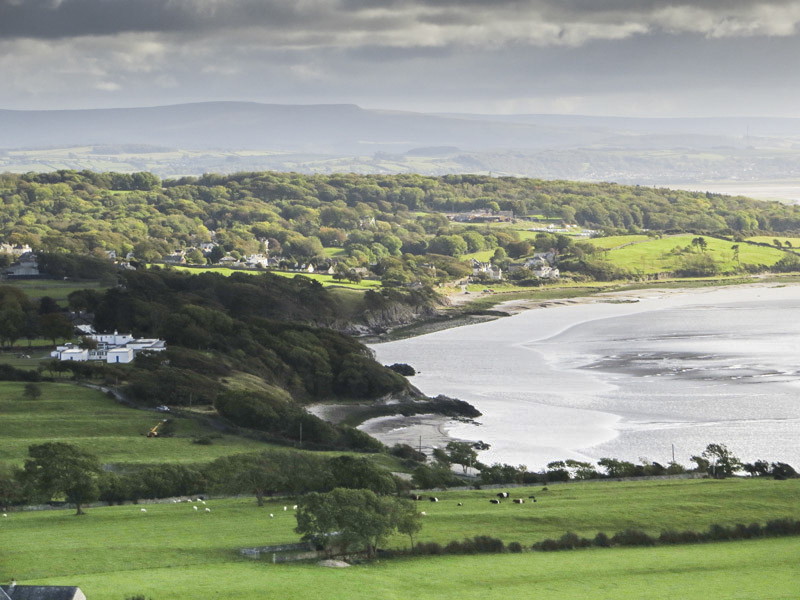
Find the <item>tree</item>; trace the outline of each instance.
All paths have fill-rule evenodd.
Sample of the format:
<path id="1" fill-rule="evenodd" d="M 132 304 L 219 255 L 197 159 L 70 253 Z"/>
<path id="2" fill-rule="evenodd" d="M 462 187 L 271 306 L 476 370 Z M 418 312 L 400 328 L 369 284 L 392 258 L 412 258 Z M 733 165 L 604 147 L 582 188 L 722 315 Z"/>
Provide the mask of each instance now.
<path id="1" fill-rule="evenodd" d="M 733 256 L 734 260 L 736 260 L 737 264 L 740 264 L 740 257 L 739 259 L 740 248 L 739 244 L 734 244 L 730 247 L 733 252 Z"/>
<path id="2" fill-rule="evenodd" d="M 285 480 L 280 468 L 280 459 L 265 452 L 258 454 L 240 454 L 218 459 L 211 464 L 210 471 L 217 488 L 225 493 L 251 493 L 255 495 L 259 507 L 263 506 L 265 495 L 281 490 L 286 489 Z"/>
<path id="3" fill-rule="evenodd" d="M 82 505 L 97 499 L 99 495 L 98 481 L 102 472 L 99 460 L 95 455 L 65 443 L 59 442 L 50 442 L 29 447 L 29 459 L 25 459 L 24 476 L 32 483 L 34 487 L 49 499 L 56 495 L 62 494 L 66 496 L 67 501 L 76 505 L 76 515 L 83 515 Z"/>
<path id="4" fill-rule="evenodd" d="M 59 338 L 64 339 L 71 338 L 74 330 L 73 326 L 68 317 L 61 313 L 49 313 L 41 316 L 40 322 L 41 331 L 43 336 L 52 340 L 54 346 Z"/>
<path id="5" fill-rule="evenodd" d="M 337 488 L 327 493 L 311 493 L 301 499 L 296 515 L 297 523 L 295 531 L 301 535 L 303 540 L 319 544 L 331 554 L 336 546 L 344 554 L 353 549 L 366 551 L 368 558 L 374 557 L 378 546 L 400 526 L 406 534 L 413 535 L 418 529 L 409 515 L 411 508 L 407 507 L 410 502 L 393 497 L 379 497 L 370 490 Z"/>
<path id="6" fill-rule="evenodd" d="M 446 448 L 448 455 L 448 463 L 461 465 L 464 473 L 467 473 L 468 468 L 476 464 L 478 456 L 474 443 L 453 441 L 447 443 Z"/>
<path id="7" fill-rule="evenodd" d="M 697 248 L 702 252 L 706 252 L 705 251 L 707 247 L 707 243 L 704 237 L 700 236 L 699 237 L 693 238 L 691 244 Z"/>
<path id="8" fill-rule="evenodd" d="M 742 464 L 740 460 L 730 452 L 724 444 L 718 444 L 712 443 L 707 446 L 702 455 L 708 462 L 708 473 L 717 478 L 724 478 L 732 476 L 735 472 L 742 469 Z"/>
<path id="9" fill-rule="evenodd" d="M 0 508 L 7 510 L 9 506 L 19 503 L 24 499 L 24 488 L 21 481 L 20 473 L 17 468 L 0 465 Z"/>

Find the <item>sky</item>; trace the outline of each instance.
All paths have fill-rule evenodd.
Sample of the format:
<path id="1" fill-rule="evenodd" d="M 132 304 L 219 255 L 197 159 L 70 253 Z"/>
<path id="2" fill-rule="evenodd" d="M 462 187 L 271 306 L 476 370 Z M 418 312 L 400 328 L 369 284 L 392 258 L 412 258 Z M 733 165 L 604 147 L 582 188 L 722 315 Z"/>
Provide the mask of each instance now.
<path id="1" fill-rule="evenodd" d="M 225 100 L 289 104 L 349 103 L 364 107 L 425 112 L 544 113 L 663 117 L 682 116 L 800 116 L 800 65 L 800 0 L 698 0 L 694 2 L 647 0 L 0 0 L 0 109 L 65 109 L 143 106 Z"/>

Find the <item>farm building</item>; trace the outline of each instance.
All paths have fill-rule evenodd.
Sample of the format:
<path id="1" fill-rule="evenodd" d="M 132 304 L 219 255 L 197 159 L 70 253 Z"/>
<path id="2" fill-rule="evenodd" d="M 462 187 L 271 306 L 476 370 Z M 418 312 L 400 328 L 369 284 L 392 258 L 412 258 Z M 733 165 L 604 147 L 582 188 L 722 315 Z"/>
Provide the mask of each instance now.
<path id="1" fill-rule="evenodd" d="M 64 361 L 104 361 L 110 363 L 128 363 L 132 362 L 137 353 L 144 351 L 158 352 L 166 350 L 166 344 L 163 340 L 150 338 L 135 338 L 130 334 L 120 334 L 115 331 L 113 334 L 90 334 L 85 336 L 96 343 L 97 348 L 81 348 L 70 343 L 58 347 L 51 353 L 51 357 Z"/>

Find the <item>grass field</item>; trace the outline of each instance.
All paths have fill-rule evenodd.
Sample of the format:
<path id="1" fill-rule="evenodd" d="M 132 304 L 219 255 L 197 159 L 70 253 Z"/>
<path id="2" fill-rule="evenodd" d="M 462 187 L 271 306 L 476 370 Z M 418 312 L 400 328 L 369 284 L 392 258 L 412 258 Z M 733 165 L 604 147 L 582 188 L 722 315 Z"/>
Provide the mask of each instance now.
<path id="1" fill-rule="evenodd" d="M 192 419 L 178 418 L 177 437 L 155 439 L 146 437 L 146 433 L 164 417 L 164 413 L 136 410 L 123 406 L 101 392 L 67 383 L 41 383 L 42 396 L 35 400 L 23 398 L 24 383 L 0 382 L 0 421 L 2 428 L 0 435 L 0 463 L 21 464 L 26 456 L 29 445 L 51 441 L 64 441 L 94 452 L 106 463 L 199 462 L 238 452 L 254 451 L 266 447 L 263 443 L 234 436 L 222 436 L 209 446 L 192 444 L 193 437 L 211 433 Z"/>
<path id="2" fill-rule="evenodd" d="M 359 283 L 351 283 L 344 280 L 335 280 L 332 275 L 315 273 L 276 271 L 270 270 L 269 272 L 275 275 L 290 278 L 297 276 L 301 276 L 316 281 L 327 287 L 330 286 L 340 287 L 348 289 L 362 290 L 380 288 L 381 284 L 379 280 L 363 280 Z M 255 275 L 264 273 L 264 271 L 239 269 L 234 269 L 223 267 L 197 267 L 171 266 L 171 268 L 192 273 L 212 272 L 220 274 L 225 276 L 229 276 L 233 273 L 243 273 Z"/>
<path id="3" fill-rule="evenodd" d="M 15 576 L 19 582 L 80 585 L 89 598 L 124 598 L 125 594 L 144 593 L 156 600 L 210 595 L 219 598 L 279 597 L 283 598 L 318 597 L 323 589 L 325 598 L 496 597 L 501 591 L 560 598 L 584 596 L 592 598 L 796 598 L 796 567 L 800 552 L 797 538 L 640 549 L 591 550 L 515 555 L 427 557 L 390 560 L 346 570 L 329 570 L 310 565 L 275 565 L 238 558 L 237 548 L 296 541 L 294 513 L 282 509 L 293 501 L 273 501 L 259 509 L 252 499 L 208 500 L 212 512 L 194 511 L 188 503 L 148 505 L 146 514 L 136 505 L 90 509 L 86 517 L 74 517 L 72 511 L 12 513 L 0 523 L 0 581 Z M 526 545 L 571 531 L 590 536 L 599 531 L 614 532 L 633 525 L 655 533 L 667 527 L 705 529 L 710 523 L 764 522 L 775 517 L 800 517 L 800 481 L 722 480 L 575 483 L 515 490 L 514 495 L 536 494 L 538 503 L 489 505 L 493 491 L 437 492 L 441 502 L 419 504 L 427 513 L 419 539 L 443 542 L 485 533 Z M 407 548 L 409 539 L 397 536 L 388 545 Z"/>
<path id="4" fill-rule="evenodd" d="M 800 238 L 794 237 L 786 237 L 778 235 L 773 236 L 756 236 L 748 238 L 746 241 L 761 243 L 764 243 L 772 245 L 776 239 L 780 241 L 783 246 L 788 241 L 793 248 L 800 248 Z"/>
<path id="5" fill-rule="evenodd" d="M 644 236 L 620 236 L 612 238 L 596 238 L 589 241 L 601 248 L 615 248 L 604 252 L 603 257 L 617 265 L 635 272 L 649 274 L 673 271 L 680 265 L 682 258 L 681 249 L 692 248 L 693 253 L 697 251 L 691 245 L 692 239 L 698 236 L 687 234 L 654 239 L 649 239 Z M 740 265 L 762 265 L 771 266 L 787 254 L 777 249 L 740 243 L 738 263 L 734 257 L 733 242 L 705 236 L 707 244 L 706 253 L 716 260 L 722 272 L 732 272 Z"/>
<path id="6" fill-rule="evenodd" d="M 3 282 L 6 285 L 10 285 L 24 291 L 26 295 L 32 299 L 37 300 L 43 297 L 47 296 L 57 301 L 62 305 L 66 305 L 66 301 L 69 294 L 75 291 L 87 289 L 104 290 L 110 287 L 101 285 L 99 281 L 87 281 L 81 282 L 46 279 L 21 279 Z"/>

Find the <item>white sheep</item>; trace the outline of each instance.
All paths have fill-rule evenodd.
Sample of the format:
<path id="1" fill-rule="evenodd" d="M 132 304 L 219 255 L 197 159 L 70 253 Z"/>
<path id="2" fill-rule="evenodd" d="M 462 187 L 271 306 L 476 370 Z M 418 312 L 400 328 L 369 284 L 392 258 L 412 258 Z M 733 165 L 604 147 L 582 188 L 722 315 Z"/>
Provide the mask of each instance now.
<path id="1" fill-rule="evenodd" d="M 269 515 L 270 518 L 274 518 L 274 516 L 271 512 Z"/>
<path id="2" fill-rule="evenodd" d="M 201 502 L 204 506 L 206 503 L 206 502 L 201 500 Z"/>
<path id="3" fill-rule="evenodd" d="M 293 510 L 297 510 L 298 506 L 299 505 L 293 505 Z"/>
<path id="4" fill-rule="evenodd" d="M 205 512 L 210 513 L 211 511 L 211 509 L 207 507 L 205 508 Z"/>
<path id="5" fill-rule="evenodd" d="M 8 515 L 5 513 L 2 514 L 3 518 L 7 518 Z"/>
<path id="6" fill-rule="evenodd" d="M 285 511 L 287 511 L 288 507 L 286 506 L 284 506 L 283 509 Z"/>
<path id="7" fill-rule="evenodd" d="M 198 507 L 196 506 L 191 507 L 196 511 L 198 510 Z"/>
<path id="8" fill-rule="evenodd" d="M 420 515 L 425 516 L 427 513 L 425 511 L 421 511 L 420 514 Z"/>
<path id="9" fill-rule="evenodd" d="M 145 508 L 141 508 L 140 511 L 143 513 L 147 513 L 147 510 Z"/>

